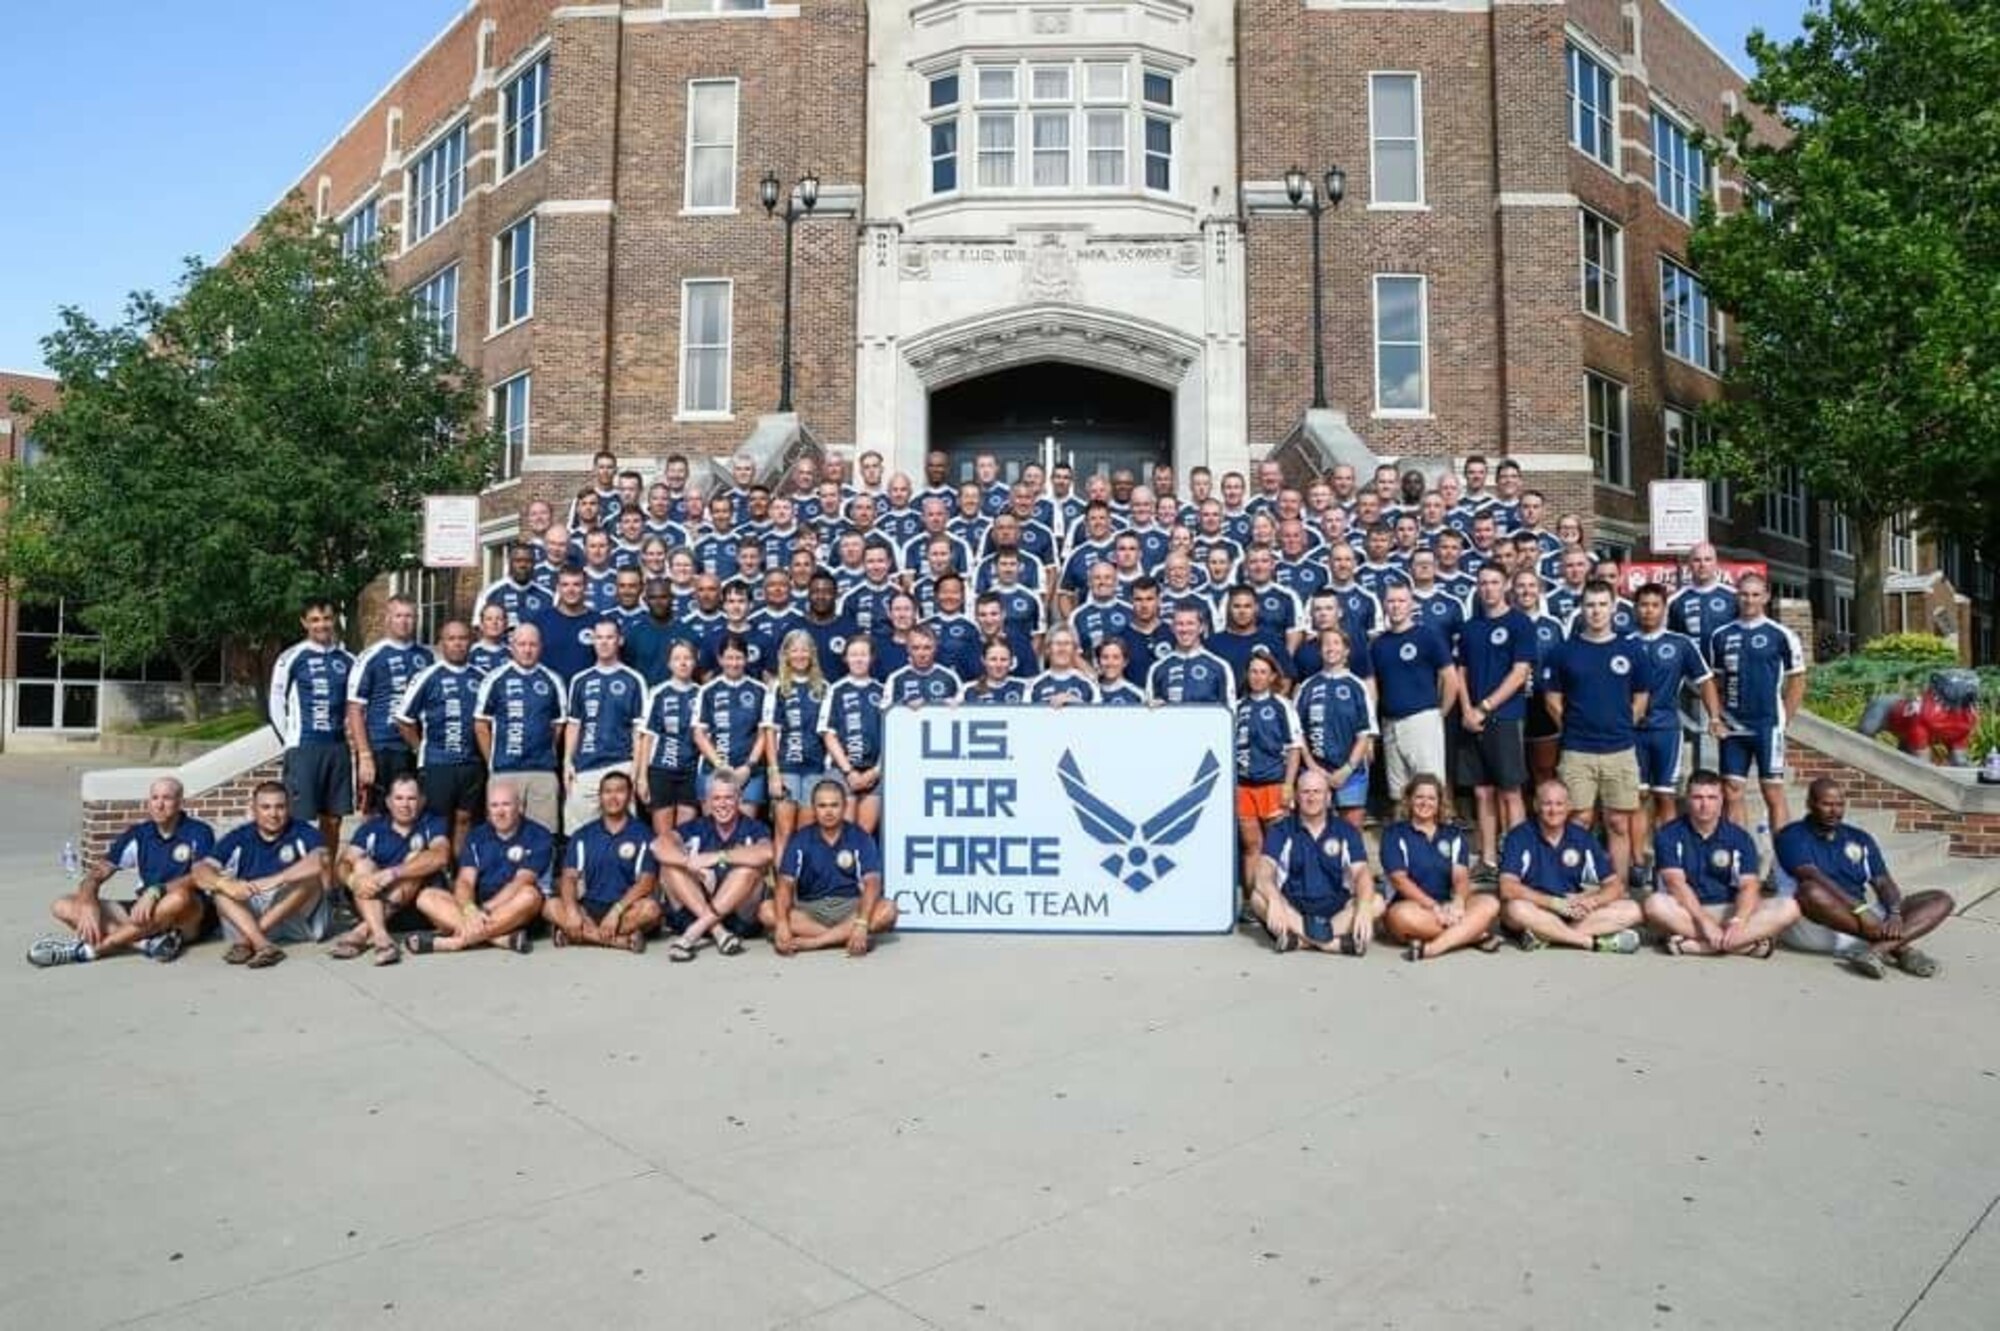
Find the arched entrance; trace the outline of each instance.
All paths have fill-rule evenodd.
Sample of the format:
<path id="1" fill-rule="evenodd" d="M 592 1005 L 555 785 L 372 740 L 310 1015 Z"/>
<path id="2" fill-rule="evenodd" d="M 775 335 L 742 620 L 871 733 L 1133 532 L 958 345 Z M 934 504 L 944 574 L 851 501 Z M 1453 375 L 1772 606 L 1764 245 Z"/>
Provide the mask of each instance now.
<path id="1" fill-rule="evenodd" d="M 1075 364 L 1051 361 L 1014 366 L 938 388 L 929 395 L 929 446 L 951 455 L 953 476 L 970 478 L 974 456 L 987 451 L 1001 459 L 1003 474 L 1011 479 L 1028 461 L 1065 461 L 1081 476 L 1127 467 L 1143 480 L 1152 464 L 1173 461 L 1174 396 L 1162 387 L 1119 374 Z"/>

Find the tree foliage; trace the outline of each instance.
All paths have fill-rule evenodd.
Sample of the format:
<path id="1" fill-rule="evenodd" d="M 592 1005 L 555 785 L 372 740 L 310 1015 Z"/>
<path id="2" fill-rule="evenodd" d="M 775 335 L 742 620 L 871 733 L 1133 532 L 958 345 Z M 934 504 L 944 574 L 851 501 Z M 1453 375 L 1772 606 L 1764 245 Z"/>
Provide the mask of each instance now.
<path id="1" fill-rule="evenodd" d="M 408 562 L 418 545 L 423 494 L 476 490 L 492 465 L 494 440 L 478 423 L 481 390 L 475 376 L 443 349 L 368 251 L 344 258 L 328 233 L 289 206 L 268 216 L 249 240 L 215 266 L 190 260 L 173 300 L 135 292 L 117 323 L 101 324 L 70 307 L 42 345 L 61 386 L 58 404 L 34 418 L 43 460 L 17 471 L 0 547 L 0 572 L 27 598 L 69 597 L 113 666 L 168 656 L 182 666 L 183 679 L 227 638 L 263 647 L 296 635 L 299 603 L 313 595 L 350 605 L 371 580 Z"/>
<path id="2" fill-rule="evenodd" d="M 1726 376 L 1730 395 L 1712 411 L 1719 441 L 1691 460 L 1696 469 L 1763 487 L 1779 465 L 1795 466 L 1812 494 L 1837 504 L 1860 529 L 1861 588 L 1855 604 L 1864 635 L 1879 612 L 1878 534 L 1887 518 L 1916 507 L 1947 529 L 1984 533 L 2000 461 L 2000 190 L 2000 0 L 1827 0 L 1804 17 L 1801 37 L 1780 43 L 1753 32 L 1748 47 L 1757 67 L 1748 97 L 1783 122 L 1784 141 L 1757 138 L 1739 116 L 1730 140 L 1752 189 L 1770 205 L 1702 219 L 1689 247 L 1713 298 L 1734 316 L 1740 342 Z"/>

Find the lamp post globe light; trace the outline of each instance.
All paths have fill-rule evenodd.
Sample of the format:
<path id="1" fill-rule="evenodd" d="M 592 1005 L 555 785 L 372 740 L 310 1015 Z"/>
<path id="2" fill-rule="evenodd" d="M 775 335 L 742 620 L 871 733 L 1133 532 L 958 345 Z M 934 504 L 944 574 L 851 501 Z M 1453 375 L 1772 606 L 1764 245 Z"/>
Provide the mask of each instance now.
<path id="1" fill-rule="evenodd" d="M 1311 328 L 1314 388 L 1312 407 L 1324 410 L 1328 405 L 1325 382 L 1325 366 L 1323 346 L 1323 316 L 1321 219 L 1326 210 L 1339 205 L 1345 194 L 1345 171 L 1338 165 L 1329 166 L 1320 182 L 1314 182 L 1304 169 L 1295 165 L 1284 173 L 1285 191 L 1291 206 L 1305 209 L 1311 223 Z"/>
<path id="2" fill-rule="evenodd" d="M 783 414 L 793 412 L 792 327 L 792 300 L 794 257 L 794 227 L 799 219 L 812 213 L 818 203 L 820 182 L 815 172 L 808 171 L 800 178 L 791 194 L 786 196 L 783 185 L 775 171 L 767 170 L 759 183 L 759 199 L 768 215 L 776 216 L 784 223 L 783 296 L 782 307 L 780 391 L 777 412 Z M 777 212 L 782 197 L 783 213 Z"/>

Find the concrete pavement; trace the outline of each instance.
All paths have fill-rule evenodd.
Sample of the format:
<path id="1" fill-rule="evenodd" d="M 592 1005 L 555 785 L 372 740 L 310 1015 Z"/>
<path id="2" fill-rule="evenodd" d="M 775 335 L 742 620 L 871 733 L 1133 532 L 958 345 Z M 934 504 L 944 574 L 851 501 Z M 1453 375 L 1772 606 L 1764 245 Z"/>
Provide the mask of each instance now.
<path id="1" fill-rule="evenodd" d="M 1409 967 L 1383 946 L 1361 961 L 1274 955 L 1248 939 L 908 938 L 857 964 L 832 955 L 781 962 L 763 945 L 690 965 L 578 951 L 413 960 L 389 970 L 325 960 L 309 947 L 263 975 L 224 966 L 210 945 L 167 967 L 136 958 L 46 972 L 0 963 L 5 1201 L 0 1203 L 0 1327 L 692 1326 L 697 1327 L 1844 1327 L 1992 1328 L 2000 1301 L 2000 1155 L 1992 1141 L 2000 1106 L 2000 923 L 1966 918 L 1938 935 L 1939 980 L 1864 982 L 1815 957 L 1756 963 L 1504 953 Z M 0 757 L 0 917 L 15 958 L 38 931 L 74 789 L 74 762 Z"/>

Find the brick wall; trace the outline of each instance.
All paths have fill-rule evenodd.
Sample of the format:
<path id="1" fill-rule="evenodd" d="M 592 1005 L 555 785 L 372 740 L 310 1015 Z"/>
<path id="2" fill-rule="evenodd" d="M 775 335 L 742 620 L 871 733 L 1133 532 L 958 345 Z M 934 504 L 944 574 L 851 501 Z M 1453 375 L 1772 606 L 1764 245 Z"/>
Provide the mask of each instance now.
<path id="1" fill-rule="evenodd" d="M 281 761 L 275 758 L 238 775 L 213 789 L 187 796 L 184 807 L 190 815 L 209 823 L 219 834 L 246 819 L 253 789 L 263 781 L 281 779 Z M 128 827 L 148 817 L 144 799 L 111 801 L 87 801 L 82 804 L 77 843 L 86 860 L 103 855 L 112 841 Z"/>
<path id="2" fill-rule="evenodd" d="M 1950 836 L 1950 854 L 1955 857 L 1978 858 L 2000 857 L 2000 814 L 1959 812 L 1947 809 L 1887 781 L 1861 771 L 1792 738 L 1788 740 L 1787 760 L 1795 781 L 1801 786 L 1826 776 L 1841 782 L 1849 807 L 1894 812 L 1896 831 L 1942 833 Z"/>

